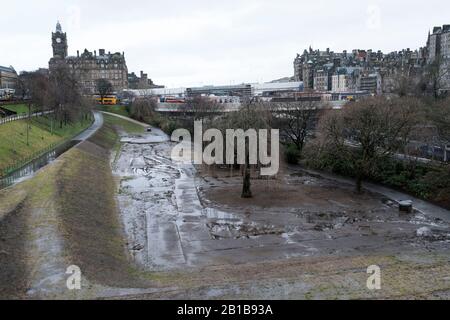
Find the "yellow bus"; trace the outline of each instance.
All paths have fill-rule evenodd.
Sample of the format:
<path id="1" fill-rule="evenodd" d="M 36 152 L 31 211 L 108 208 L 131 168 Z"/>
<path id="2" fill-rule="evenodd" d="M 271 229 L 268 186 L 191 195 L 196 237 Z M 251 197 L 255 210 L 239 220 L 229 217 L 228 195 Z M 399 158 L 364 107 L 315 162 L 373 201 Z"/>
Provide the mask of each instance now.
<path id="1" fill-rule="evenodd" d="M 102 99 L 102 98 L 97 96 L 95 99 L 96 103 L 102 105 L 117 105 L 118 100 L 116 96 L 107 96 Z"/>

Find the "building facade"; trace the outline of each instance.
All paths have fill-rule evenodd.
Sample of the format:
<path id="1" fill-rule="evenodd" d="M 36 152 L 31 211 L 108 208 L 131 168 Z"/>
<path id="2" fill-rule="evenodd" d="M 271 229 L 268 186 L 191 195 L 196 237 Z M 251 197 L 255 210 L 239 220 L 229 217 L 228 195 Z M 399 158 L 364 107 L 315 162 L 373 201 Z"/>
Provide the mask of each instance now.
<path id="1" fill-rule="evenodd" d="M 140 77 L 138 76 L 133 72 L 129 74 L 128 75 L 128 88 L 133 90 L 154 89 L 160 89 L 165 87 L 163 86 L 154 84 L 153 80 L 148 78 L 148 74 L 141 71 L 140 73 Z"/>
<path id="2" fill-rule="evenodd" d="M 117 53 L 106 52 L 104 49 L 99 49 L 98 55 L 96 50 L 92 53 L 86 49 L 81 54 L 77 50 L 77 56 L 68 56 L 68 48 L 67 35 L 62 30 L 59 21 L 56 26 L 56 30 L 52 35 L 53 56 L 50 60 L 49 65 L 50 72 L 60 63 L 66 64 L 78 80 L 84 94 L 89 95 L 98 94 L 96 83 L 98 79 L 106 79 L 112 84 L 114 91 L 118 92 L 128 88 L 128 71 L 124 53 L 115 52 Z"/>
<path id="3" fill-rule="evenodd" d="M 331 65 L 326 65 L 322 68 L 320 68 L 314 72 L 314 89 L 315 91 L 324 92 L 331 91 L 332 89 L 332 78 L 334 70 L 332 63 Z"/>
<path id="4" fill-rule="evenodd" d="M 396 75 L 401 74 L 408 76 L 412 76 L 422 72 L 427 60 L 427 52 L 429 48 L 425 47 L 418 50 L 413 51 L 406 49 L 385 54 L 379 50 L 376 51 L 371 49 L 366 50 L 356 49 L 349 52 L 345 50 L 341 52 L 335 52 L 328 49 L 324 51 L 311 49 L 304 50 L 303 54 L 298 54 L 294 60 L 294 79 L 297 81 L 303 81 L 306 90 L 312 90 L 322 92 L 330 91 L 340 93 L 349 90 L 354 92 L 363 91 L 378 94 L 382 93 L 383 85 L 383 81 L 387 83 L 393 81 Z M 448 39 L 442 35 L 446 32 L 439 31 L 439 36 L 430 37 L 429 42 L 429 47 L 439 46 L 439 50 L 443 47 L 442 43 Z M 439 29 L 445 30 L 448 28 L 444 27 Z M 343 73 L 343 69 L 347 69 L 346 73 Z M 371 75 L 377 75 L 376 79 Z"/>
<path id="5" fill-rule="evenodd" d="M 0 66 L 0 89 L 15 89 L 17 85 L 18 81 L 18 77 L 17 73 L 13 67 L 12 66 L 8 67 L 6 67 Z"/>
<path id="6" fill-rule="evenodd" d="M 427 63 L 433 63 L 436 59 L 440 59 L 440 69 L 441 77 L 440 82 L 441 90 L 446 91 L 450 91 L 450 25 L 444 25 L 441 27 L 433 27 L 433 33 L 429 35 L 427 45 L 428 56 Z"/>
<path id="7" fill-rule="evenodd" d="M 349 92 L 350 90 L 350 76 L 346 74 L 337 74 L 332 76 L 332 91 L 337 93 L 344 92 Z"/>

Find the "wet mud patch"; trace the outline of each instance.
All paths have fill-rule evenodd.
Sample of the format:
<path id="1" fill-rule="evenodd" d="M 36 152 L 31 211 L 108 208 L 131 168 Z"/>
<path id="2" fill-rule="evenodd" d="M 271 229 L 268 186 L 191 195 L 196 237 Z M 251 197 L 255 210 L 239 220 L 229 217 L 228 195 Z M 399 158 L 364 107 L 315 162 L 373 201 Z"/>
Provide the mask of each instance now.
<path id="1" fill-rule="evenodd" d="M 259 225 L 255 223 L 248 223 L 224 221 L 210 221 L 207 225 L 212 239 L 216 240 L 225 239 L 254 239 L 266 235 L 281 235 L 286 232 L 283 229 L 268 225 Z"/>
<path id="2" fill-rule="evenodd" d="M 268 181 L 252 180 L 253 199 L 240 199 L 239 193 L 243 184 L 239 177 L 217 177 L 207 176 L 200 180 L 200 196 L 204 205 L 226 212 L 239 220 L 233 223 L 211 223 L 207 225 L 216 239 L 242 238 L 239 227 L 244 224 L 251 225 L 256 222 L 261 226 L 270 226 L 267 230 L 262 228 L 261 245 L 265 245 L 264 237 L 274 236 L 285 240 L 280 246 L 279 250 L 287 252 L 290 245 L 295 246 L 294 252 L 306 251 L 314 255 L 332 254 L 336 255 L 351 254 L 388 253 L 417 249 L 425 251 L 443 252 L 446 242 L 450 225 L 415 211 L 411 214 L 400 214 L 397 203 L 381 195 L 369 192 L 362 194 L 355 194 L 352 186 L 340 184 L 334 181 L 302 173 L 280 175 L 276 181 Z M 427 225 L 434 231 L 428 236 L 418 237 L 416 233 L 418 229 Z M 260 230 L 250 230 L 248 239 L 253 232 L 258 235 Z"/>
<path id="3" fill-rule="evenodd" d="M 236 172 L 173 163 L 169 157 L 173 144 L 161 138 L 161 142 L 147 143 L 143 134 L 139 143 L 135 143 L 134 138 L 122 139 L 123 144 L 113 172 L 120 179 L 119 200 L 121 216 L 127 236 L 128 248 L 135 261 L 145 269 L 155 271 L 170 271 L 212 266 L 227 266 L 301 258 L 353 255 L 367 255 L 375 253 L 392 253 L 413 248 L 414 250 L 429 250 L 419 243 L 414 247 L 415 231 L 429 220 L 413 223 L 414 215 L 400 216 L 395 203 L 379 195 L 368 192 L 362 195 L 354 193 L 353 187 L 315 176 L 283 172 L 275 179 L 252 179 L 253 199 L 241 199 L 242 177 Z M 442 250 L 436 246 L 431 250 Z"/>

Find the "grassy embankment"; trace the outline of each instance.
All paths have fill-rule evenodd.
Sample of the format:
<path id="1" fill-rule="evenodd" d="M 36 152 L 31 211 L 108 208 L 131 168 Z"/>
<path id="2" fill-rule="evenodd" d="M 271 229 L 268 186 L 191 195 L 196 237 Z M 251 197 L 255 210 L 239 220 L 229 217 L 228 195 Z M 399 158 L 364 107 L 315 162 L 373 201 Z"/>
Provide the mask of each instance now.
<path id="1" fill-rule="evenodd" d="M 105 114 L 103 114 L 106 123 L 111 126 L 118 129 L 125 131 L 129 133 L 141 133 L 145 132 L 145 127 L 131 121 L 128 121 L 111 115 Z"/>
<path id="2" fill-rule="evenodd" d="M 0 177 L 7 168 L 17 166 L 36 155 L 47 150 L 52 147 L 70 138 L 90 126 L 91 122 L 90 120 L 67 125 L 61 128 L 57 125 L 52 125 L 50 118 L 44 117 L 39 117 L 30 119 L 28 134 L 28 145 L 27 142 L 27 128 L 28 120 L 20 120 L 0 125 Z"/>
<path id="3" fill-rule="evenodd" d="M 141 121 L 153 126 L 161 129 L 170 136 L 175 129 L 186 127 L 185 123 L 178 120 L 172 119 L 169 117 L 156 112 L 155 112 L 150 116 L 144 117 L 144 119 L 135 119 Z M 95 108 L 98 110 L 116 114 L 134 119 L 133 115 L 130 111 L 130 109 L 125 106 L 117 105 L 118 106 L 110 105 L 106 105 L 104 106 L 100 105 Z"/>
<path id="4" fill-rule="evenodd" d="M 116 183 L 113 177 L 110 165 L 110 152 L 118 147 L 118 129 L 130 132 L 142 132 L 143 128 L 128 121 L 104 114 L 104 126 L 90 139 L 64 155 L 65 165 L 56 179 L 57 192 L 56 191 L 60 217 L 68 240 L 70 254 L 75 260 L 88 278 L 104 285 L 117 286 L 138 286 L 143 285 L 134 279 L 133 267 L 129 264 L 115 200 Z"/>
<path id="5" fill-rule="evenodd" d="M 129 111 L 128 110 L 126 106 L 120 105 L 99 105 L 95 107 L 97 108 L 96 109 L 100 111 L 103 111 L 120 115 L 128 117 L 130 117 Z"/>
<path id="6" fill-rule="evenodd" d="M 148 281 L 137 281 L 139 272 L 130 264 L 116 206 L 115 197 L 117 187 L 110 166 L 110 152 L 120 146 L 118 130 L 133 133 L 143 132 L 143 127 L 123 119 L 104 115 L 104 125 L 92 138 L 67 152 L 51 165 L 41 170 L 32 178 L 0 192 L 0 240 L 0 257 L 3 265 L 0 271 L 0 298 L 23 298 L 30 283 L 37 281 L 33 277 L 33 271 L 43 258 L 33 254 L 36 227 L 44 225 L 60 231 L 65 246 L 63 259 L 80 266 L 85 277 L 92 283 L 117 287 L 136 287 L 148 285 Z M 84 297 L 96 296 L 96 289 L 75 293 Z"/>

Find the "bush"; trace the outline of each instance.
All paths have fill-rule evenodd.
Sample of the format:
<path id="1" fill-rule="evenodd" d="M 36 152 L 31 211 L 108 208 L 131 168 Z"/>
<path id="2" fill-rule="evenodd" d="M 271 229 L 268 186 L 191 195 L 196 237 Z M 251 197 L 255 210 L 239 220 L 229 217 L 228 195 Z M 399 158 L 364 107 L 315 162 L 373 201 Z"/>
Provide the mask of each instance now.
<path id="1" fill-rule="evenodd" d="M 162 127 L 162 129 L 166 134 L 171 135 L 172 135 L 173 132 L 179 128 L 178 123 L 175 121 L 171 120 L 167 120 Z"/>
<path id="2" fill-rule="evenodd" d="M 146 118 L 146 122 L 155 127 L 159 128 L 165 132 L 166 134 L 171 135 L 174 131 L 180 127 L 178 121 L 174 120 L 156 113 L 155 113 L 150 117 Z"/>
<path id="3" fill-rule="evenodd" d="M 299 149 L 294 145 L 290 144 L 286 149 L 285 156 L 286 154 L 286 161 L 290 164 L 298 164 L 301 153 Z"/>

